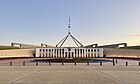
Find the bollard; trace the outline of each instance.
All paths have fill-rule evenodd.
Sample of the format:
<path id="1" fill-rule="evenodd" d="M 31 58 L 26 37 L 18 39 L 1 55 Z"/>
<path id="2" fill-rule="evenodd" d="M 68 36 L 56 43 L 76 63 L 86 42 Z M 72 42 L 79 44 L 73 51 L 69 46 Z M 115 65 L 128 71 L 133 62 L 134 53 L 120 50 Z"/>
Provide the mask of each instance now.
<path id="1" fill-rule="evenodd" d="M 114 58 L 113 61 L 114 63 Z"/>
<path id="2" fill-rule="evenodd" d="M 36 62 L 36 66 L 38 66 L 38 62 Z"/>
<path id="3" fill-rule="evenodd" d="M 49 67 L 51 64 L 51 62 L 49 62 Z"/>
<path id="4" fill-rule="evenodd" d="M 139 61 L 139 65 L 140 67 L 140 63 Z"/>
<path id="5" fill-rule="evenodd" d="M 89 66 L 89 62 L 87 62 L 87 66 Z"/>
<path id="6" fill-rule="evenodd" d="M 100 66 L 102 66 L 102 62 L 100 62 Z"/>
<path id="7" fill-rule="evenodd" d="M 76 66 L 76 61 L 75 64 Z"/>
<path id="8" fill-rule="evenodd" d="M 114 58 L 113 61 L 114 62 L 115 62 Z"/>
<path id="9" fill-rule="evenodd" d="M 126 66 L 128 66 L 128 62 L 126 62 Z"/>
<path id="10" fill-rule="evenodd" d="M 62 62 L 62 65 L 64 65 L 64 62 Z"/>
<path id="11" fill-rule="evenodd" d="M 116 60 L 116 65 L 117 63 L 117 58 Z"/>
<path id="12" fill-rule="evenodd" d="M 10 62 L 10 66 L 12 66 L 12 62 Z"/>
<path id="13" fill-rule="evenodd" d="M 23 66 L 25 66 L 25 61 L 23 61 Z"/>
<path id="14" fill-rule="evenodd" d="M 113 60 L 113 66 L 115 66 L 115 62 Z"/>

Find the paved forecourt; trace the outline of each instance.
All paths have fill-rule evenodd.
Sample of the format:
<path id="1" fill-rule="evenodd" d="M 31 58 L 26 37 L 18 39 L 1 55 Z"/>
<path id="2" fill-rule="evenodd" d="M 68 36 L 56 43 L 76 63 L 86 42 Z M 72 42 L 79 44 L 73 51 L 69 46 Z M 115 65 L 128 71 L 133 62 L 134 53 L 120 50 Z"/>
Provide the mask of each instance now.
<path id="1" fill-rule="evenodd" d="M 138 66 L 83 66 L 75 66 L 73 65 L 69 66 L 63 65 L 65 66 L 0 66 L 0 84 L 20 84 L 18 83 L 25 84 L 140 84 L 140 67 Z"/>

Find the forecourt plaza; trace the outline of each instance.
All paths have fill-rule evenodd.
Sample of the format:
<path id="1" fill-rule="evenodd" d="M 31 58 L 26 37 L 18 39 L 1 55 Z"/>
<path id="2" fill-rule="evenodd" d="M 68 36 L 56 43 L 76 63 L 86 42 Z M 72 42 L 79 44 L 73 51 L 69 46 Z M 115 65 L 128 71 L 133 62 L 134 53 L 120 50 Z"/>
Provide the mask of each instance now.
<path id="1" fill-rule="evenodd" d="M 27 59 L 16 59 L 14 60 L 6 60 L 0 61 L 0 84 L 139 84 L 140 82 L 140 66 L 137 65 L 138 61 L 126 60 L 118 60 L 118 62 L 114 67 L 111 62 L 105 63 L 101 66 L 97 63 L 90 63 L 90 65 L 88 67 L 86 63 L 77 63 L 77 65 L 75 65 L 72 63 L 65 63 L 62 67 L 61 63 L 52 63 L 50 67 L 47 63 L 39 63 L 39 65 L 37 66 L 32 62 L 28 62 L 31 60 Z M 9 66 L 8 63 L 9 61 L 13 61 L 13 66 Z M 129 65 L 127 66 L 125 66 L 125 61 L 129 61 Z M 26 61 L 26 65 L 24 66 L 22 66 L 22 62 L 25 61 Z"/>

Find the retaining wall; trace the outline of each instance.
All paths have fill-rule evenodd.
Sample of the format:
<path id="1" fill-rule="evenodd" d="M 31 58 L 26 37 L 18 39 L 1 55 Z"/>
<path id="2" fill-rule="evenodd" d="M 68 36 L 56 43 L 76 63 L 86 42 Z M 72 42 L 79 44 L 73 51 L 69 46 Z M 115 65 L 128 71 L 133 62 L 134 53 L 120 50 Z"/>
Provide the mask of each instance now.
<path id="1" fill-rule="evenodd" d="M 135 58 L 140 58 L 140 50 L 134 49 L 118 49 L 108 48 L 104 48 L 104 51 L 105 57 L 122 57 Z"/>
<path id="2" fill-rule="evenodd" d="M 10 50 L 0 50 L 0 58 L 4 58 L 15 57 L 34 57 L 35 53 L 35 49 L 14 49 Z"/>

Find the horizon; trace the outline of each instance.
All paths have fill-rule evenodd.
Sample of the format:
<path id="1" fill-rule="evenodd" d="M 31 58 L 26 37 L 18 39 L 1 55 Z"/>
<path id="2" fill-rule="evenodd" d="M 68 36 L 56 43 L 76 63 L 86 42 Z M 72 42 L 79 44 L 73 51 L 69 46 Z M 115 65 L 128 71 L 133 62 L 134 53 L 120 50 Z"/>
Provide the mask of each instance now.
<path id="1" fill-rule="evenodd" d="M 140 45 L 140 39 L 139 41 L 140 33 L 140 24 L 139 26 L 140 20 L 140 1 L 138 0 L 116 0 L 118 1 L 106 0 L 72 0 L 68 1 L 62 0 L 50 0 L 52 1 L 46 0 L 29 0 L 31 1 L 26 0 L 22 1 L 16 0 L 11 1 L 9 0 L 3 1 L 5 0 L 1 0 L 0 3 L 0 11 L 1 9 L 0 18 L 0 36 L 1 40 L 0 41 L 0 45 L 10 45 L 11 42 L 30 44 L 36 45 L 43 43 L 51 45 L 55 45 L 62 39 L 66 36 L 68 32 L 69 16 L 71 17 L 71 32 L 73 36 L 77 39 L 84 45 L 88 45 L 97 43 L 97 44 L 101 45 L 105 45 L 119 43 L 127 43 L 128 45 L 129 46 Z M 68 38 L 69 42 L 68 43 L 67 41 L 65 46 L 71 45 L 73 46 L 72 42 Z"/>

